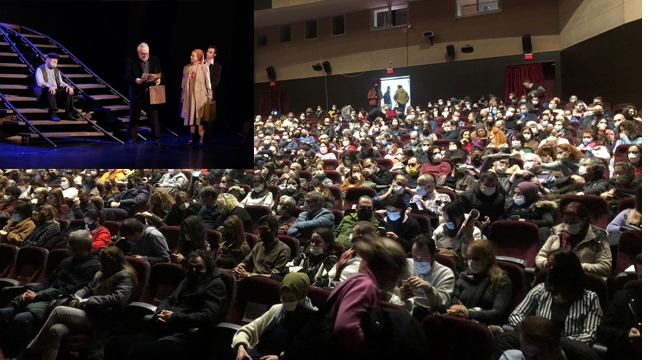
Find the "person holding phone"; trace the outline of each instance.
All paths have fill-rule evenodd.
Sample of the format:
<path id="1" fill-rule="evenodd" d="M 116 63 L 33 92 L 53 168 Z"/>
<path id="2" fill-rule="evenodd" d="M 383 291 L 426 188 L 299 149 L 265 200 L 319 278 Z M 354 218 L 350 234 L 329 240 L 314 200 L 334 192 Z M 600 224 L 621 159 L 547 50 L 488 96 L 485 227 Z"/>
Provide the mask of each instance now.
<path id="1" fill-rule="evenodd" d="M 394 194 L 387 199 L 386 211 L 384 220 L 386 224 L 387 237 L 397 241 L 401 244 L 405 252 L 411 251 L 414 240 L 421 232 L 418 222 L 413 218 L 408 216 L 406 213 L 407 206 L 403 199 L 399 196 Z"/>

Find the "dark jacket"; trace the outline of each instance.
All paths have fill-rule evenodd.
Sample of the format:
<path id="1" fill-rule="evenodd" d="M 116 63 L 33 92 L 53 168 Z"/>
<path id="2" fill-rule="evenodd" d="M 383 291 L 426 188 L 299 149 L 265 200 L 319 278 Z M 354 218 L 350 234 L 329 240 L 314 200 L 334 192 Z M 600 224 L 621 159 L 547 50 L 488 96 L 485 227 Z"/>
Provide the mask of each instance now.
<path id="1" fill-rule="evenodd" d="M 555 223 L 554 218 L 554 212 L 557 207 L 557 204 L 551 201 L 536 201 L 527 207 L 525 206 L 521 207 L 515 204 L 512 198 L 506 199 L 506 213 L 505 211 L 506 218 L 510 218 L 513 215 L 518 215 L 528 221 L 533 223 L 539 227 L 551 227 Z"/>
<path id="2" fill-rule="evenodd" d="M 222 214 L 217 217 L 214 223 L 214 229 L 216 229 L 223 225 L 223 224 L 229 216 L 233 215 L 239 218 L 242 222 L 244 227 L 244 231 L 248 233 L 253 233 L 253 225 L 252 218 L 244 208 L 239 207 L 235 207 L 230 213 L 226 214 Z"/>
<path id="3" fill-rule="evenodd" d="M 238 173 L 234 168 L 229 174 L 231 177 L 239 182 L 239 184 L 245 184 L 251 186 L 252 186 L 253 176 L 254 178 L 253 174 L 249 174 L 244 172 L 240 173 L 242 174 Z"/>
<path id="4" fill-rule="evenodd" d="M 397 241 L 401 244 L 406 252 L 412 251 L 412 246 L 414 242 L 415 237 L 421 234 L 421 230 L 418 222 L 414 218 L 410 217 L 404 223 L 402 218 L 395 222 L 391 221 L 386 217 L 383 219 L 386 223 L 386 231 L 395 233 L 398 237 Z"/>
<path id="5" fill-rule="evenodd" d="M 124 80 L 129 86 L 129 96 L 131 100 L 146 100 L 148 95 L 145 96 L 146 90 L 151 86 L 156 84 L 153 82 L 144 82 L 138 85 L 135 81 L 136 78 L 141 78 L 143 73 L 140 58 L 127 58 L 124 74 Z M 164 80 L 164 75 L 158 58 L 154 56 L 149 56 L 148 63 L 149 61 L 149 73 L 161 73 L 161 84 Z"/>
<path id="6" fill-rule="evenodd" d="M 214 223 L 216 219 L 221 215 L 218 210 L 218 206 L 216 204 L 211 208 L 205 205 L 202 205 L 198 212 L 198 216 L 202 221 L 206 229 L 215 229 Z"/>
<path id="7" fill-rule="evenodd" d="M 74 204 L 68 213 L 66 213 L 65 220 L 83 219 L 84 215 L 87 211 L 92 210 L 98 210 L 95 204 L 93 203 L 89 200 L 87 204 Z"/>
<path id="8" fill-rule="evenodd" d="M 47 301 L 48 302 L 61 296 L 67 296 L 73 294 L 85 286 L 92 281 L 96 273 L 101 270 L 101 266 L 98 252 L 89 252 L 86 256 L 79 258 L 68 257 L 61 262 L 45 283 L 34 283 L 28 286 L 29 289 L 37 293 L 34 302 Z"/>
<path id="9" fill-rule="evenodd" d="M 278 199 L 279 199 L 283 196 L 288 196 L 294 199 L 296 203 L 296 207 L 300 207 L 304 206 L 304 200 L 306 193 L 304 190 L 300 189 L 295 190 L 293 193 L 290 193 L 285 189 L 281 190 L 278 195 Z"/>
<path id="10" fill-rule="evenodd" d="M 458 139 L 458 137 L 460 132 L 461 131 L 457 129 L 447 132 L 443 133 L 442 136 L 443 139 L 447 139 L 454 140 Z"/>
<path id="11" fill-rule="evenodd" d="M 373 182 L 378 185 L 389 185 L 392 183 L 393 179 L 392 175 L 389 170 L 383 169 L 379 169 L 381 170 L 377 171 L 369 176 L 369 180 Z"/>
<path id="12" fill-rule="evenodd" d="M 136 205 L 140 205 L 146 203 L 149 196 L 147 189 L 144 185 L 138 185 L 131 189 L 127 189 L 115 195 L 107 201 L 108 203 L 113 202 L 120 202 L 119 208 L 129 211 L 131 209 Z"/>
<path id="13" fill-rule="evenodd" d="M 152 266 L 158 262 L 169 262 L 170 260 L 169 248 L 165 236 L 154 227 L 146 227 L 144 230 L 144 235 L 142 239 L 134 243 L 131 243 L 131 255 L 139 255 Z"/>
<path id="14" fill-rule="evenodd" d="M 65 243 L 61 237 L 60 239 L 61 229 L 60 224 L 53 221 L 51 222 L 46 222 L 45 224 L 39 225 L 28 235 L 22 243 L 20 247 L 29 246 L 36 246 L 45 248 L 49 250 L 56 248 L 65 247 Z"/>
<path id="15" fill-rule="evenodd" d="M 212 98 L 214 101 L 215 97 L 215 89 L 219 84 L 221 77 L 222 66 L 214 60 L 213 64 L 212 64 L 208 66 L 209 72 L 210 82 L 212 90 Z"/>
<path id="16" fill-rule="evenodd" d="M 504 215 L 505 199 L 504 195 L 497 191 L 489 197 L 481 191 L 479 186 L 474 186 L 473 189 L 466 191 L 459 195 L 458 201 L 463 207 L 465 213 L 469 213 L 473 209 L 477 209 L 480 213 L 480 220 L 484 221 L 484 217 L 489 217 L 491 222 L 502 219 Z"/>
<path id="17" fill-rule="evenodd" d="M 366 118 L 366 121 L 372 122 L 378 117 L 380 117 L 385 118 L 385 114 L 381 111 L 381 107 L 377 107 L 368 112 L 368 114 Z"/>
<path id="18" fill-rule="evenodd" d="M 600 194 L 609 190 L 610 186 L 608 179 L 604 178 L 600 178 L 602 179 L 593 180 L 585 183 L 583 189 L 583 193 L 586 195 L 596 195 L 600 196 Z"/>
<path id="19" fill-rule="evenodd" d="M 120 317 L 116 316 L 126 305 L 132 293 L 134 285 L 130 273 L 126 270 L 121 270 L 108 279 L 110 286 L 95 289 L 100 273 L 96 273 L 92 281 L 86 286 L 74 294 L 82 299 L 88 298 L 84 310 L 97 326 L 106 329 L 116 325 Z"/>
<path id="20" fill-rule="evenodd" d="M 615 295 L 610 305 L 608 314 L 601 323 L 597 331 L 597 341 L 602 343 L 608 347 L 608 350 L 606 358 L 611 359 L 617 358 L 622 359 L 641 359 L 641 350 L 633 348 L 630 343 L 628 333 L 633 326 L 639 329 L 638 324 L 642 322 L 642 317 L 641 309 L 642 299 L 641 282 L 637 285 L 625 290 L 618 291 Z"/>
<path id="21" fill-rule="evenodd" d="M 512 284 L 505 271 L 502 274 L 501 284 L 497 290 L 493 292 L 489 291 L 490 283 L 488 274 L 470 275 L 465 271 L 460 273 L 455 285 L 450 304 L 457 304 L 459 300 L 466 306 L 469 311 L 469 318 L 487 325 L 500 325 L 506 322 L 508 314 L 505 312 L 510 302 L 512 291 Z M 483 309 L 479 311 L 471 310 L 476 307 Z"/>
<path id="22" fill-rule="evenodd" d="M 193 328 L 197 328 L 201 331 L 211 331 L 217 323 L 224 321 L 227 311 L 226 299 L 227 295 L 222 273 L 220 269 L 215 267 L 205 278 L 194 282 L 185 277 L 173 293 L 162 301 L 156 310 L 156 314 L 164 310 L 168 310 L 174 312 L 164 328 L 170 333 L 168 339 L 184 343 L 188 340 L 187 331 Z"/>
<path id="23" fill-rule="evenodd" d="M 198 204 L 190 204 L 190 206 L 186 208 L 182 209 L 177 205 L 179 204 L 174 204 L 169 211 L 163 220 L 162 226 L 180 226 L 183 220 L 188 217 L 193 215 L 197 215 L 200 210 Z"/>

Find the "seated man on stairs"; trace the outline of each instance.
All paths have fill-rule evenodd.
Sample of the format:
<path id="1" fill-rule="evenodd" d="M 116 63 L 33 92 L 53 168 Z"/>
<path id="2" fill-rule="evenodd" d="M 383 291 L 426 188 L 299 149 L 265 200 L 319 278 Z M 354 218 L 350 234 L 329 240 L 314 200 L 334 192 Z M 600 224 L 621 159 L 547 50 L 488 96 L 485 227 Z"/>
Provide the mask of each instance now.
<path id="1" fill-rule="evenodd" d="M 47 107 L 52 121 L 60 121 L 56 114 L 58 109 L 57 102 L 60 101 L 65 103 L 66 116 L 71 120 L 77 119 L 73 106 L 73 97 L 74 91 L 73 87 L 64 82 L 60 72 L 57 67 L 59 55 L 53 52 L 47 54 L 45 63 L 37 68 L 35 72 L 36 86 L 35 93 L 44 107 Z"/>

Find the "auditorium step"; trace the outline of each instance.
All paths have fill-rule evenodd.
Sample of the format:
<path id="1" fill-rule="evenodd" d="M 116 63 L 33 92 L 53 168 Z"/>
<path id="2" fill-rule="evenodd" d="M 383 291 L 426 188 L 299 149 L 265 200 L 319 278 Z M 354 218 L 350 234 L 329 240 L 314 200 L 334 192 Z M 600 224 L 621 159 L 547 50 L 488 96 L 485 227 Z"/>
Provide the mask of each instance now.
<path id="1" fill-rule="evenodd" d="M 101 84 L 76 84 L 76 86 L 80 89 L 93 89 L 106 88 L 106 86 Z"/>
<path id="2" fill-rule="evenodd" d="M 119 120 L 124 123 L 128 123 L 129 122 L 129 118 L 128 116 L 126 117 L 118 117 Z M 145 116 L 140 116 L 140 121 L 147 120 L 147 117 Z"/>
<path id="3" fill-rule="evenodd" d="M 121 96 L 110 94 L 107 94 L 103 95 L 90 95 L 91 98 L 95 100 L 104 100 L 115 99 L 119 99 L 120 97 Z"/>
<path id="4" fill-rule="evenodd" d="M 0 67 L 16 67 L 25 68 L 29 67 L 25 64 L 19 63 L 0 63 Z"/>
<path id="5" fill-rule="evenodd" d="M 36 46 L 40 48 L 58 48 L 58 46 L 57 45 L 49 44 L 33 44 Z"/>
<path id="6" fill-rule="evenodd" d="M 127 110 L 131 109 L 129 105 L 111 105 L 109 106 L 104 106 L 104 108 L 110 111 Z"/>
<path id="7" fill-rule="evenodd" d="M 29 120 L 30 123 L 35 126 L 45 126 L 68 125 L 87 125 L 88 123 L 84 120 L 62 120 L 58 121 L 44 120 Z M 20 121 L 4 121 L 3 124 L 8 125 L 23 126 L 27 126 L 26 122 Z M 94 120 L 90 120 L 94 123 L 97 122 Z"/>
<path id="8" fill-rule="evenodd" d="M 44 136 L 48 138 L 67 137 L 102 137 L 105 135 L 101 132 L 41 132 Z M 18 133 L 17 135 L 22 137 L 37 138 L 41 136 L 36 133 Z"/>
<path id="9" fill-rule="evenodd" d="M 0 56 L 9 57 L 17 57 L 18 55 L 19 54 L 7 52 L 0 52 Z"/>
<path id="10" fill-rule="evenodd" d="M 0 78 L 9 78 L 22 79 L 30 77 L 32 75 L 22 74 L 0 74 Z"/>
<path id="11" fill-rule="evenodd" d="M 35 97 L 14 96 L 5 95 L 6 98 L 11 102 L 30 101 L 36 101 L 39 100 Z"/>
<path id="12" fill-rule="evenodd" d="M 71 79 L 78 78 L 93 78 L 93 75 L 89 74 L 65 74 L 65 76 Z"/>
<path id="13" fill-rule="evenodd" d="M 0 84 L 0 90 L 26 90 L 30 88 L 30 86 L 24 85 L 8 85 Z"/>

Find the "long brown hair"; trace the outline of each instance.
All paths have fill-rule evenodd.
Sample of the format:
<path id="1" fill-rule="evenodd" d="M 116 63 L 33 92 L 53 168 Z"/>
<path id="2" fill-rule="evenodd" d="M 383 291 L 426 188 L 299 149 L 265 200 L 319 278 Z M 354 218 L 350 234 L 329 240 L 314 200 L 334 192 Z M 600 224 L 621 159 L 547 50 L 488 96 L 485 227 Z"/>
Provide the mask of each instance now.
<path id="1" fill-rule="evenodd" d="M 575 146 L 568 144 L 558 144 L 557 148 L 567 152 L 569 153 L 569 157 L 566 161 L 577 161 L 583 158 L 584 156 Z"/>
<path id="2" fill-rule="evenodd" d="M 232 243 L 227 246 L 234 250 L 239 250 L 246 241 L 245 233 L 242 221 L 239 217 L 233 215 L 229 217 L 224 221 L 223 226 L 231 228 L 235 234 L 235 237 Z M 222 247 L 226 244 L 223 242 L 219 245 Z"/>
<path id="3" fill-rule="evenodd" d="M 481 240 L 479 240 L 471 243 L 468 248 L 468 253 L 471 250 L 477 254 L 482 260 L 481 261 L 486 268 L 486 272 L 490 279 L 490 284 L 489 291 L 493 293 L 497 291 L 501 284 L 503 273 L 496 261 L 496 255 L 490 242 Z"/>
<path id="4" fill-rule="evenodd" d="M 65 203 L 63 193 L 61 189 L 59 188 L 54 188 L 48 193 L 48 197 L 51 196 L 55 199 L 56 203 L 57 204 L 53 205 L 57 210 L 58 211 Z M 75 186 L 72 184 L 71 182 L 71 186 Z"/>
<path id="5" fill-rule="evenodd" d="M 130 275 L 134 288 L 138 282 L 137 274 L 133 267 L 128 262 L 122 251 L 117 246 L 110 246 L 100 252 L 100 261 L 102 265 L 102 270 L 96 273 L 95 278 L 98 280 L 92 290 L 94 294 L 112 292 L 112 280 L 113 276 L 122 270 L 126 270 Z"/>

